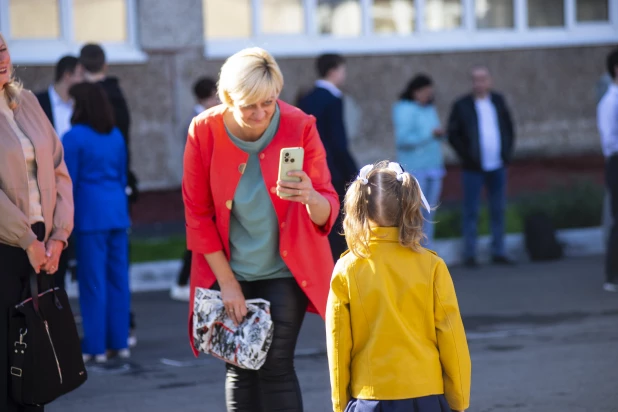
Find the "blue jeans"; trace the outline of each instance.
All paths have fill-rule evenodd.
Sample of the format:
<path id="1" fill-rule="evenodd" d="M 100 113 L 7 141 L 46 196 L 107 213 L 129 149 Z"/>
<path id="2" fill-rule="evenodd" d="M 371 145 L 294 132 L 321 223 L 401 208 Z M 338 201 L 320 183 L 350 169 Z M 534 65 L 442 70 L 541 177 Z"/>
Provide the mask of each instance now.
<path id="1" fill-rule="evenodd" d="M 414 175 L 417 179 L 422 190 L 429 204 L 432 208 L 437 206 L 440 199 L 442 188 L 442 178 L 431 175 L 422 171 L 414 172 Z M 422 208 L 422 211 L 425 221 L 423 225 L 423 229 L 426 236 L 426 241 L 422 242 L 422 246 L 431 249 L 433 243 L 435 230 L 432 216 L 426 209 Z"/>
<path id="2" fill-rule="evenodd" d="M 480 206 L 480 197 L 483 186 L 485 186 L 487 191 L 489 204 L 490 220 L 490 225 L 492 237 L 492 254 L 496 257 L 500 257 L 505 256 L 504 236 L 505 232 L 505 221 L 504 217 L 506 200 L 506 168 L 501 168 L 494 171 L 486 172 L 464 171 L 463 176 L 464 200 L 462 225 L 463 223 L 464 253 L 464 258 L 468 259 L 476 257 L 477 228 Z"/>

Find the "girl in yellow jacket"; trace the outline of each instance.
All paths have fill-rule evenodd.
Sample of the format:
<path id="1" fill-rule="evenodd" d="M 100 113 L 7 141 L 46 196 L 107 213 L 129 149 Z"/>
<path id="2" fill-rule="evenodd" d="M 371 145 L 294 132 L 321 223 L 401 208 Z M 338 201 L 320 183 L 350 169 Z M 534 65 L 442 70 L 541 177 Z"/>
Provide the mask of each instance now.
<path id="1" fill-rule="evenodd" d="M 396 163 L 381 162 L 363 167 L 358 177 L 350 186 L 346 194 L 344 228 L 349 251 L 337 262 L 332 279 L 326 314 L 327 342 L 334 412 L 432 412 L 463 411 L 469 407 L 471 376 L 471 361 L 453 283 L 444 261 L 433 252 L 421 247 L 419 243 L 423 237 L 421 207 L 430 208 L 415 178 L 405 171 Z"/>

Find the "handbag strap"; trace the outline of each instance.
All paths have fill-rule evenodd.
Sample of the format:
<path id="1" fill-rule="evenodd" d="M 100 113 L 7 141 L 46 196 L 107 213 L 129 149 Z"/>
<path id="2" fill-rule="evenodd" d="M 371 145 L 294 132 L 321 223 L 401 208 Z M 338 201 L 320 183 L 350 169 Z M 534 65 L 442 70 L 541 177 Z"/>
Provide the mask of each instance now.
<path id="1" fill-rule="evenodd" d="M 18 404 L 23 404 L 23 394 L 22 390 L 23 376 L 23 372 L 25 357 L 25 353 L 27 349 L 27 345 L 23 341 L 23 335 L 20 335 L 20 341 L 14 343 L 14 346 L 10 350 L 15 351 L 15 355 L 12 358 L 12 363 L 10 368 L 11 382 L 11 391 L 13 400 Z"/>
<path id="2" fill-rule="evenodd" d="M 35 312 L 37 316 L 41 317 L 39 310 L 39 301 L 38 280 L 38 276 L 32 268 L 29 275 L 30 289 L 33 306 Z"/>

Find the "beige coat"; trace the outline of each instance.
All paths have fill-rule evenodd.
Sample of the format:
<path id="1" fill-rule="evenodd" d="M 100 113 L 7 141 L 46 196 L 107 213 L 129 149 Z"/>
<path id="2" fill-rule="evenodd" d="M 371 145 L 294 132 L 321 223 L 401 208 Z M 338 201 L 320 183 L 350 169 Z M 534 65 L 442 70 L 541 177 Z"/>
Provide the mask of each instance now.
<path id="1" fill-rule="evenodd" d="M 19 105 L 14 111 L 15 120 L 26 136 L 30 138 L 34 147 L 37 165 L 37 177 L 41 198 L 41 204 L 46 230 L 45 239 L 56 239 L 66 243 L 73 228 L 73 203 L 72 184 L 63 157 L 63 148 L 50 122 L 32 92 L 24 89 L 19 97 Z M 25 249 L 36 239 L 29 222 L 29 192 L 27 171 L 22 147 L 19 139 L 4 116 L 0 116 L 0 243 Z"/>

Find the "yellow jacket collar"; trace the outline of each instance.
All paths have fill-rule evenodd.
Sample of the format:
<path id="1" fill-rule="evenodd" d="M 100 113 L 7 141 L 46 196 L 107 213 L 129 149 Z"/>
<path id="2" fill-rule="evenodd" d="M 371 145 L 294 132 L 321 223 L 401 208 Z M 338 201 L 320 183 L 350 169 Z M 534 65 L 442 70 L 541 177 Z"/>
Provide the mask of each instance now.
<path id="1" fill-rule="evenodd" d="M 375 227 L 371 229 L 372 235 L 371 233 L 370 241 L 384 241 L 399 242 L 399 228 L 395 227 Z"/>

